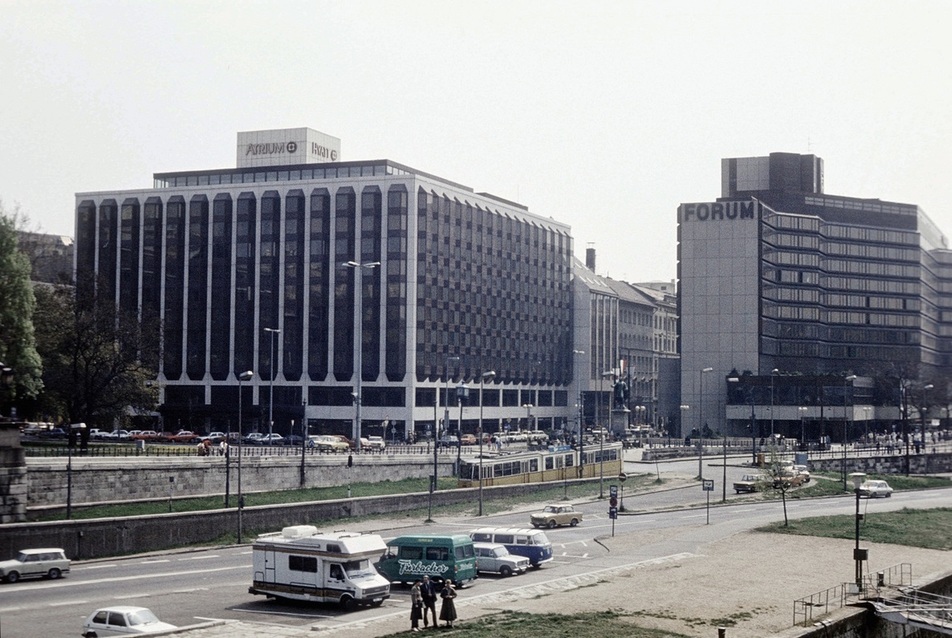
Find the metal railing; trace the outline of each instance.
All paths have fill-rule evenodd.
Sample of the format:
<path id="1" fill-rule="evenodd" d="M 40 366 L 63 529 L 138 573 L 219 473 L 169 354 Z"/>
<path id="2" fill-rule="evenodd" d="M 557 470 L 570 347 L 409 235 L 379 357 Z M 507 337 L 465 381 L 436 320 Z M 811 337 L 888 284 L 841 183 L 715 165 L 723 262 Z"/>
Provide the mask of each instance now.
<path id="1" fill-rule="evenodd" d="M 912 584 L 912 565 L 908 563 L 901 563 L 864 578 L 859 587 L 854 583 L 844 583 L 796 600 L 793 606 L 793 626 L 810 626 L 815 618 L 828 614 L 846 605 L 849 601 L 875 597 L 879 597 L 882 588 L 908 586 Z"/>

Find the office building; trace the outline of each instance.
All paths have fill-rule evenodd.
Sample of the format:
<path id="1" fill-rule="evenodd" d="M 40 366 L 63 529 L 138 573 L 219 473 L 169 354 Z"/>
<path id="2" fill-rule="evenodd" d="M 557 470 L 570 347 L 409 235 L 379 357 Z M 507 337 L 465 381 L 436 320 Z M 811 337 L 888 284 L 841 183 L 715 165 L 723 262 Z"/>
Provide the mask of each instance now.
<path id="1" fill-rule="evenodd" d="M 485 384 L 484 415 L 487 431 L 515 424 L 531 403 L 538 427 L 552 427 L 574 410 L 567 399 L 572 381 L 572 240 L 569 227 L 518 204 L 388 160 L 343 161 L 339 140 L 308 128 L 238 133 L 237 168 L 158 173 L 149 189 L 77 193 L 76 198 L 76 266 L 83 297 L 134 309 L 145 319 L 161 321 L 161 357 L 157 364 L 165 429 L 236 430 L 240 373 L 253 370 L 255 376 L 243 385 L 244 431 L 269 429 L 286 434 L 305 418 L 312 432 L 356 433 L 353 423 L 360 413 L 360 432 L 395 439 L 430 436 L 451 408 L 449 430 L 475 431 L 480 374 L 492 370 L 496 376 Z M 469 398 L 459 405 L 456 387 L 467 383 Z"/>
<path id="2" fill-rule="evenodd" d="M 805 437 L 815 439 L 865 418 L 881 426 L 898 417 L 899 388 L 950 367 L 952 257 L 946 237 L 916 205 L 826 194 L 823 187 L 824 161 L 813 155 L 773 153 L 766 157 L 722 159 L 722 196 L 711 201 L 681 204 L 678 210 L 678 270 L 681 368 L 682 436 L 694 430 L 735 434 L 777 432 L 796 437 L 807 420 Z"/>

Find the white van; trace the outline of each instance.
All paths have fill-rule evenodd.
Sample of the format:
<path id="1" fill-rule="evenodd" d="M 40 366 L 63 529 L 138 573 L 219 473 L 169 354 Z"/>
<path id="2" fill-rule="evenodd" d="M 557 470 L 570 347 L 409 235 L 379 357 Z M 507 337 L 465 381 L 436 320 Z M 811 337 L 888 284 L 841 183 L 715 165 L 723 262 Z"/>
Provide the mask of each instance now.
<path id="1" fill-rule="evenodd" d="M 542 530 L 522 528 L 480 528 L 471 531 L 469 535 L 474 542 L 503 544 L 510 553 L 528 558 L 532 567 L 539 567 L 544 563 L 553 560 L 553 549 L 550 541 Z"/>

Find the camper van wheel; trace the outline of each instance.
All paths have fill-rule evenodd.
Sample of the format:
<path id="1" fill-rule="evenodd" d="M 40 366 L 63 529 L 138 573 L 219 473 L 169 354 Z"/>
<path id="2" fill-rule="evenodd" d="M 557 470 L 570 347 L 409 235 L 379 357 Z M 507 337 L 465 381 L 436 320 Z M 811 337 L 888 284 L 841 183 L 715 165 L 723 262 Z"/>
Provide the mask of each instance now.
<path id="1" fill-rule="evenodd" d="M 341 603 L 343 607 L 346 612 L 352 612 L 356 610 L 358 606 L 356 601 L 351 597 L 347 596 L 342 599 Z"/>
<path id="2" fill-rule="evenodd" d="M 382 599 L 380 600 L 376 600 L 371 602 L 371 606 L 374 607 L 378 607 L 382 605 L 383 601 Z"/>

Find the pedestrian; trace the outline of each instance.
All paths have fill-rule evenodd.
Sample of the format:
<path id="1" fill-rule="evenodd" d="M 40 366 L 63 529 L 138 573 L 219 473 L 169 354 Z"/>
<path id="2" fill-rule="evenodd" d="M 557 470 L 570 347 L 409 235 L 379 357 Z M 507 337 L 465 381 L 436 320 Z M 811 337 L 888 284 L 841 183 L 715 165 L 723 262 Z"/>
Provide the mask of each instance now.
<path id="1" fill-rule="evenodd" d="M 415 632 L 419 632 L 419 621 L 423 613 L 423 604 L 421 592 L 421 582 L 418 580 L 413 583 L 410 591 L 411 603 L 411 631 Z"/>
<path id="2" fill-rule="evenodd" d="M 442 601 L 440 616 L 440 620 L 446 621 L 446 627 L 453 627 L 453 623 L 457 618 L 457 614 L 454 600 L 457 595 L 452 580 L 447 579 L 440 594 Z"/>
<path id="3" fill-rule="evenodd" d="M 429 576 L 424 574 L 420 589 L 423 606 L 423 615 L 424 627 L 428 627 L 429 623 L 428 611 L 432 613 L 434 628 L 438 626 L 437 617 L 435 607 L 437 596 L 437 592 L 436 585 L 430 580 Z"/>
<path id="4" fill-rule="evenodd" d="M 219 456 L 223 456 L 227 455 L 228 448 L 228 444 L 226 440 L 222 439 L 219 444 Z"/>

